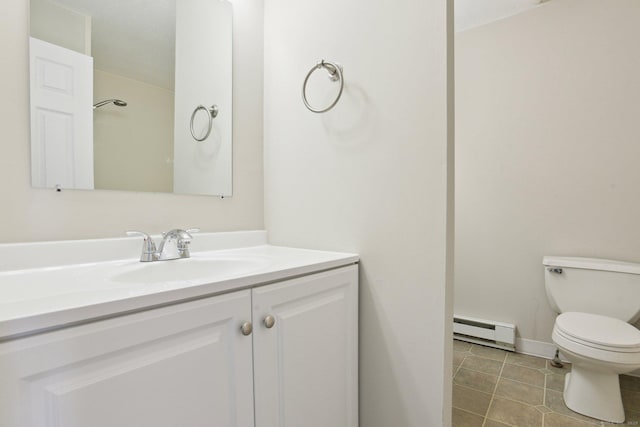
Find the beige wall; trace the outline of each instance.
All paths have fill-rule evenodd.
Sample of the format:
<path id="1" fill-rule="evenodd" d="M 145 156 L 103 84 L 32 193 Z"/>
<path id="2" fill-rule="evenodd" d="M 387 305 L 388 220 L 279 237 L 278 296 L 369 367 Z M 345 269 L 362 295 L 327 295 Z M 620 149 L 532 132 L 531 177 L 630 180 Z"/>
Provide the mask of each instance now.
<path id="1" fill-rule="evenodd" d="M 292 0 L 269 0 L 265 6 L 265 198 L 266 223 L 272 243 L 360 253 L 362 261 L 360 271 L 360 425 L 368 427 L 416 427 L 449 425 L 451 413 L 450 300 L 447 296 L 446 252 L 451 236 L 451 210 L 447 211 L 447 174 L 452 172 L 452 159 L 448 150 L 447 107 L 447 1 L 389 2 L 364 0 L 308 2 Z M 345 92 L 335 109 L 325 114 L 315 114 L 305 109 L 299 93 L 306 73 L 321 57 L 344 64 Z M 318 92 L 331 90 L 328 79 L 314 76 L 309 90 L 316 93 L 316 103 L 327 101 Z"/>
<path id="2" fill-rule="evenodd" d="M 121 76 L 94 69 L 94 103 L 104 100 L 115 98 L 123 100 L 129 104 L 125 107 L 119 107 L 109 104 L 94 110 L 94 184 L 96 189 L 115 189 L 119 190 L 173 192 L 173 146 L 174 124 L 174 95 L 173 91 Z"/>
<path id="3" fill-rule="evenodd" d="M 0 242 L 8 242 L 121 236 L 126 229 L 142 229 L 151 232 L 158 232 L 177 227 L 199 226 L 208 231 L 263 228 L 262 104 L 263 29 L 262 2 L 258 0 L 234 0 L 234 197 L 222 200 L 212 197 L 112 191 L 84 191 L 64 190 L 59 193 L 49 189 L 31 189 L 30 184 L 29 157 L 28 55 L 28 2 L 23 0 L 5 0 L 0 18 L 0 47 L 2 51 L 0 73 L 0 90 L 9 102 L 0 103 L 0 180 L 3 184 L 0 218 Z"/>
<path id="4" fill-rule="evenodd" d="M 455 313 L 516 323 L 522 338 L 549 342 L 554 316 L 546 300 L 541 260 L 544 255 L 574 255 L 640 261 L 640 168 L 637 163 L 640 158 L 640 56 L 638 52 L 640 4 L 637 0 L 554 0 L 532 11 L 456 35 L 456 222 Z"/>

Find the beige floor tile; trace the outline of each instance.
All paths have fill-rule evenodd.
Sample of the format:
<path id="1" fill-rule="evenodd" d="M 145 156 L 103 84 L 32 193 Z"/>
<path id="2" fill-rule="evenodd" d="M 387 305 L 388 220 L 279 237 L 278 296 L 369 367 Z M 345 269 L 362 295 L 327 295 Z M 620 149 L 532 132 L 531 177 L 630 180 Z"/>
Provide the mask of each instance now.
<path id="1" fill-rule="evenodd" d="M 625 390 L 640 391 L 640 377 L 635 377 L 627 375 L 621 375 L 620 377 L 620 381 L 621 389 Z"/>
<path id="2" fill-rule="evenodd" d="M 575 412 L 566 407 L 563 399 L 564 379 L 565 374 L 571 371 L 571 364 L 565 363 L 563 368 L 553 368 L 547 360 L 454 340 L 453 370 L 454 374 L 454 408 L 453 413 L 454 427 L 478 426 L 491 427 L 501 427 L 510 426 L 523 427 L 531 425 L 554 427 L 604 426 L 640 426 L 640 378 L 623 375 L 620 379 L 626 418 L 625 424 L 614 424 L 602 422 Z M 493 403 L 489 403 L 494 392 Z M 487 419 L 481 416 L 486 413 Z"/>
<path id="3" fill-rule="evenodd" d="M 545 375 L 541 372 L 535 369 L 528 368 L 521 366 L 506 364 L 505 365 L 502 372 L 502 377 L 510 379 L 539 387 L 544 387 Z"/>
<path id="4" fill-rule="evenodd" d="M 563 414 L 568 415 L 572 415 L 573 411 L 569 410 L 564 403 L 563 397 L 563 393 L 553 390 L 546 390 L 545 397 L 545 406 L 553 411 Z"/>
<path id="5" fill-rule="evenodd" d="M 460 352 L 454 351 L 453 353 L 452 374 L 455 375 L 466 355 L 470 354 L 465 352 Z"/>
<path id="6" fill-rule="evenodd" d="M 547 413 L 552 412 L 551 409 L 550 409 L 543 405 L 536 405 L 535 408 L 539 411 L 544 414 Z"/>
<path id="7" fill-rule="evenodd" d="M 622 388 L 622 384 L 624 383 L 626 387 L 630 387 L 635 388 L 636 384 L 640 384 L 640 381 L 636 382 L 636 380 L 640 380 L 639 377 L 621 376 L 621 391 L 623 403 L 625 409 L 626 425 L 640 426 L 640 391 L 631 390 L 628 388 Z"/>
<path id="8" fill-rule="evenodd" d="M 622 402 L 626 408 L 628 404 L 630 408 L 640 408 L 640 391 L 636 391 L 623 389 L 619 391 L 622 393 Z"/>
<path id="9" fill-rule="evenodd" d="M 484 425 L 482 426 L 485 427 L 511 427 L 507 424 L 505 424 L 498 421 L 492 420 L 486 420 Z"/>
<path id="10" fill-rule="evenodd" d="M 629 415 L 626 415 L 626 419 L 623 423 L 619 423 L 605 422 L 603 421 L 596 425 L 603 427 L 628 427 L 633 426 L 635 427 L 640 426 L 640 418 L 636 417 L 630 418 Z"/>
<path id="11" fill-rule="evenodd" d="M 640 408 L 636 408 L 638 409 L 638 411 L 630 410 L 632 409 L 625 410 L 626 422 L 628 426 L 640 426 Z"/>
<path id="12" fill-rule="evenodd" d="M 456 351 L 463 352 L 467 352 L 471 350 L 472 344 L 470 343 L 457 340 L 453 340 L 453 350 Z"/>
<path id="13" fill-rule="evenodd" d="M 454 351 L 453 354 L 453 366 L 456 367 L 460 366 L 466 355 L 469 353 L 463 352 Z"/>
<path id="14" fill-rule="evenodd" d="M 628 408 L 630 411 L 635 409 L 640 410 L 640 391 L 635 391 L 623 389 L 621 391 L 623 404 L 624 408 Z"/>
<path id="15" fill-rule="evenodd" d="M 560 392 L 564 391 L 564 387 L 565 377 L 564 375 L 552 374 L 546 374 L 546 388 Z"/>
<path id="16" fill-rule="evenodd" d="M 544 402 L 544 389 L 540 387 L 536 387 L 531 385 L 503 378 L 500 378 L 495 392 L 496 396 L 499 396 L 525 403 L 529 405 L 542 405 Z"/>
<path id="17" fill-rule="evenodd" d="M 492 394 L 488 393 L 482 392 L 466 387 L 458 385 L 453 385 L 453 407 L 477 414 L 483 416 L 485 416 L 491 401 Z"/>
<path id="18" fill-rule="evenodd" d="M 499 361 L 500 362 L 504 362 L 506 355 L 506 351 L 498 349 L 473 344 L 471 349 L 471 353 L 478 356 Z"/>
<path id="19" fill-rule="evenodd" d="M 487 358 L 470 355 L 464 359 L 461 366 L 466 369 L 469 369 L 493 375 L 499 375 L 502 369 L 503 363 L 496 360 L 488 359 Z"/>
<path id="20" fill-rule="evenodd" d="M 541 358 L 526 355 L 515 353 L 507 353 L 506 363 L 522 366 L 534 369 L 542 369 L 546 368 L 546 360 Z"/>
<path id="21" fill-rule="evenodd" d="M 542 420 L 543 414 L 532 406 L 519 402 L 506 399 L 496 396 L 493 400 L 488 412 L 487 417 L 489 419 L 516 426 L 523 427 L 538 427 L 542 426 Z"/>
<path id="22" fill-rule="evenodd" d="M 599 425 L 591 422 L 580 420 L 563 415 L 553 412 L 551 412 L 544 415 L 544 427 L 592 427 L 595 425 Z"/>
<path id="23" fill-rule="evenodd" d="M 452 427 L 482 427 L 484 420 L 484 418 L 478 415 L 474 414 L 455 408 L 453 408 L 452 413 Z"/>
<path id="24" fill-rule="evenodd" d="M 563 397 L 563 393 L 547 389 L 545 395 L 545 406 L 557 413 L 571 417 L 580 420 L 590 422 L 594 422 L 594 419 L 575 412 L 570 409 L 565 405 Z"/>
<path id="25" fill-rule="evenodd" d="M 453 379 L 453 383 L 487 393 L 492 393 L 495 388 L 499 378 L 495 375 L 483 374 L 482 372 L 472 371 L 468 369 L 460 368 Z"/>

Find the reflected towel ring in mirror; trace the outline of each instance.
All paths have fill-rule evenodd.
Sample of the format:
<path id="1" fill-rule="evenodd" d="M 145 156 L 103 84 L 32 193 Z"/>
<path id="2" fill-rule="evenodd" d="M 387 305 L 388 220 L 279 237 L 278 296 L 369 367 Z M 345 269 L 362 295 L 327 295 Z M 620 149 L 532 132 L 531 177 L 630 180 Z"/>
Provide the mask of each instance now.
<path id="1" fill-rule="evenodd" d="M 218 115 L 219 110 L 217 105 L 213 105 L 209 108 L 202 105 L 198 105 L 194 110 L 191 116 L 190 125 L 190 129 L 192 137 L 198 142 L 202 142 L 207 139 L 211 132 L 213 123 L 213 119 Z M 206 134 L 202 138 L 198 138 L 195 133 L 194 128 L 194 120 L 196 115 L 199 110 L 203 110 L 206 112 L 209 119 L 208 124 L 208 128 Z"/>
<path id="2" fill-rule="evenodd" d="M 304 80 L 302 88 L 302 98 L 305 105 L 309 110 L 315 113 L 323 113 L 328 111 L 336 105 L 342 94 L 344 86 L 343 70 L 340 64 L 328 62 L 322 59 L 321 59 L 307 74 Z M 329 73 L 330 80 L 340 82 L 340 86 L 337 97 L 335 99 L 329 106 L 323 109 L 315 109 L 311 107 L 307 99 L 306 89 L 308 81 L 313 72 L 324 67 Z"/>

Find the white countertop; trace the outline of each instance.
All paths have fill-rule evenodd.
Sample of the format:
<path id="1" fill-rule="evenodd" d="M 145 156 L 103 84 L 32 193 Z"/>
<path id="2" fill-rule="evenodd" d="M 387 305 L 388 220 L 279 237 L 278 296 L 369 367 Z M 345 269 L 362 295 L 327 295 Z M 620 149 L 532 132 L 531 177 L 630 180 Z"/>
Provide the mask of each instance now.
<path id="1" fill-rule="evenodd" d="M 56 328 L 175 302 L 233 291 L 356 263 L 359 256 L 351 254 L 281 247 L 266 244 L 266 234 L 247 237 L 245 232 L 231 233 L 210 233 L 203 235 L 200 244 L 195 244 L 190 259 L 141 263 L 138 258 L 114 260 L 112 256 L 99 255 L 107 261 L 97 261 L 88 246 L 100 247 L 100 240 L 68 242 L 62 242 L 59 248 L 53 241 L 43 244 L 45 249 L 37 244 L 17 244 L 24 255 L 40 254 L 46 249 L 54 251 L 67 246 L 66 258 L 58 253 L 56 258 L 64 258 L 65 264 L 54 265 L 49 261 L 31 268 L 7 269 L 0 270 L 0 340 L 35 332 Z M 141 267 L 161 268 L 170 272 L 174 266 L 185 267 L 176 263 L 186 262 L 197 263 L 209 260 L 248 260 L 248 268 L 241 271 L 213 272 L 212 277 L 207 277 L 139 283 L 114 280 L 120 274 L 137 270 Z M 19 259 L 14 253 L 13 266 L 30 267 L 26 261 Z M 118 240 L 129 246 L 131 239 L 104 239 L 106 247 Z M 0 254 L 16 247 L 9 244 L 0 246 Z M 70 264 L 74 259 L 82 259 L 82 263 Z M 195 235 L 194 244 L 202 236 Z M 220 249 L 226 245 L 233 249 Z"/>

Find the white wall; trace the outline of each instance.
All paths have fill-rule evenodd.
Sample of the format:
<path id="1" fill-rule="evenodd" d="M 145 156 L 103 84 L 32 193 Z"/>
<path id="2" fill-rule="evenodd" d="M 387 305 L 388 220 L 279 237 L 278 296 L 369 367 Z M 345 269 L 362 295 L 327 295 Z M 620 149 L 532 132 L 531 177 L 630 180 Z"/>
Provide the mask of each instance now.
<path id="1" fill-rule="evenodd" d="M 483 25 L 524 12 L 532 8 L 540 6 L 543 2 L 549 0 L 484 0 L 480 1 L 476 0 L 455 0 L 455 31 L 457 32 Z"/>
<path id="2" fill-rule="evenodd" d="M 8 242 L 121 236 L 126 229 L 142 229 L 155 233 L 179 226 L 199 226 L 208 231 L 263 228 L 262 90 L 263 48 L 262 30 L 263 26 L 262 4 L 261 0 L 234 0 L 234 197 L 222 200 L 210 197 L 110 191 L 82 191 L 64 190 L 60 193 L 50 190 L 30 188 L 29 163 L 28 47 L 27 38 L 29 33 L 28 14 L 29 3 L 23 0 L 5 0 L 0 18 L 0 91 L 9 102 L 0 103 L 0 181 L 2 185 L 2 208 L 0 212 L 0 242 Z"/>
<path id="3" fill-rule="evenodd" d="M 640 3 L 636 0 L 554 0 L 529 12 L 482 27 L 456 34 L 456 222 L 455 313 L 516 323 L 522 338 L 550 342 L 554 316 L 545 297 L 542 257 L 546 255 L 573 255 L 640 261 L 640 200 L 638 187 L 640 183 L 640 119 L 640 57 L 638 53 Z"/>
<path id="4" fill-rule="evenodd" d="M 447 294 L 447 244 L 451 242 L 451 210 L 447 211 L 447 178 L 452 172 L 452 155 L 447 150 L 452 134 L 447 127 L 448 114 L 447 43 L 447 1 L 422 2 L 404 1 L 328 0 L 324 1 L 270 0 L 265 4 L 265 219 L 272 243 L 353 252 L 361 254 L 360 307 L 360 425 L 369 427 L 449 425 L 451 412 L 450 301 Z M 309 112 L 302 103 L 300 92 L 305 73 L 321 58 L 344 64 L 345 92 L 336 108 L 322 116 Z M 326 78 L 317 78 L 309 90 L 323 86 L 327 93 L 333 89 Z M 316 92 L 315 102 L 328 101 Z"/>

